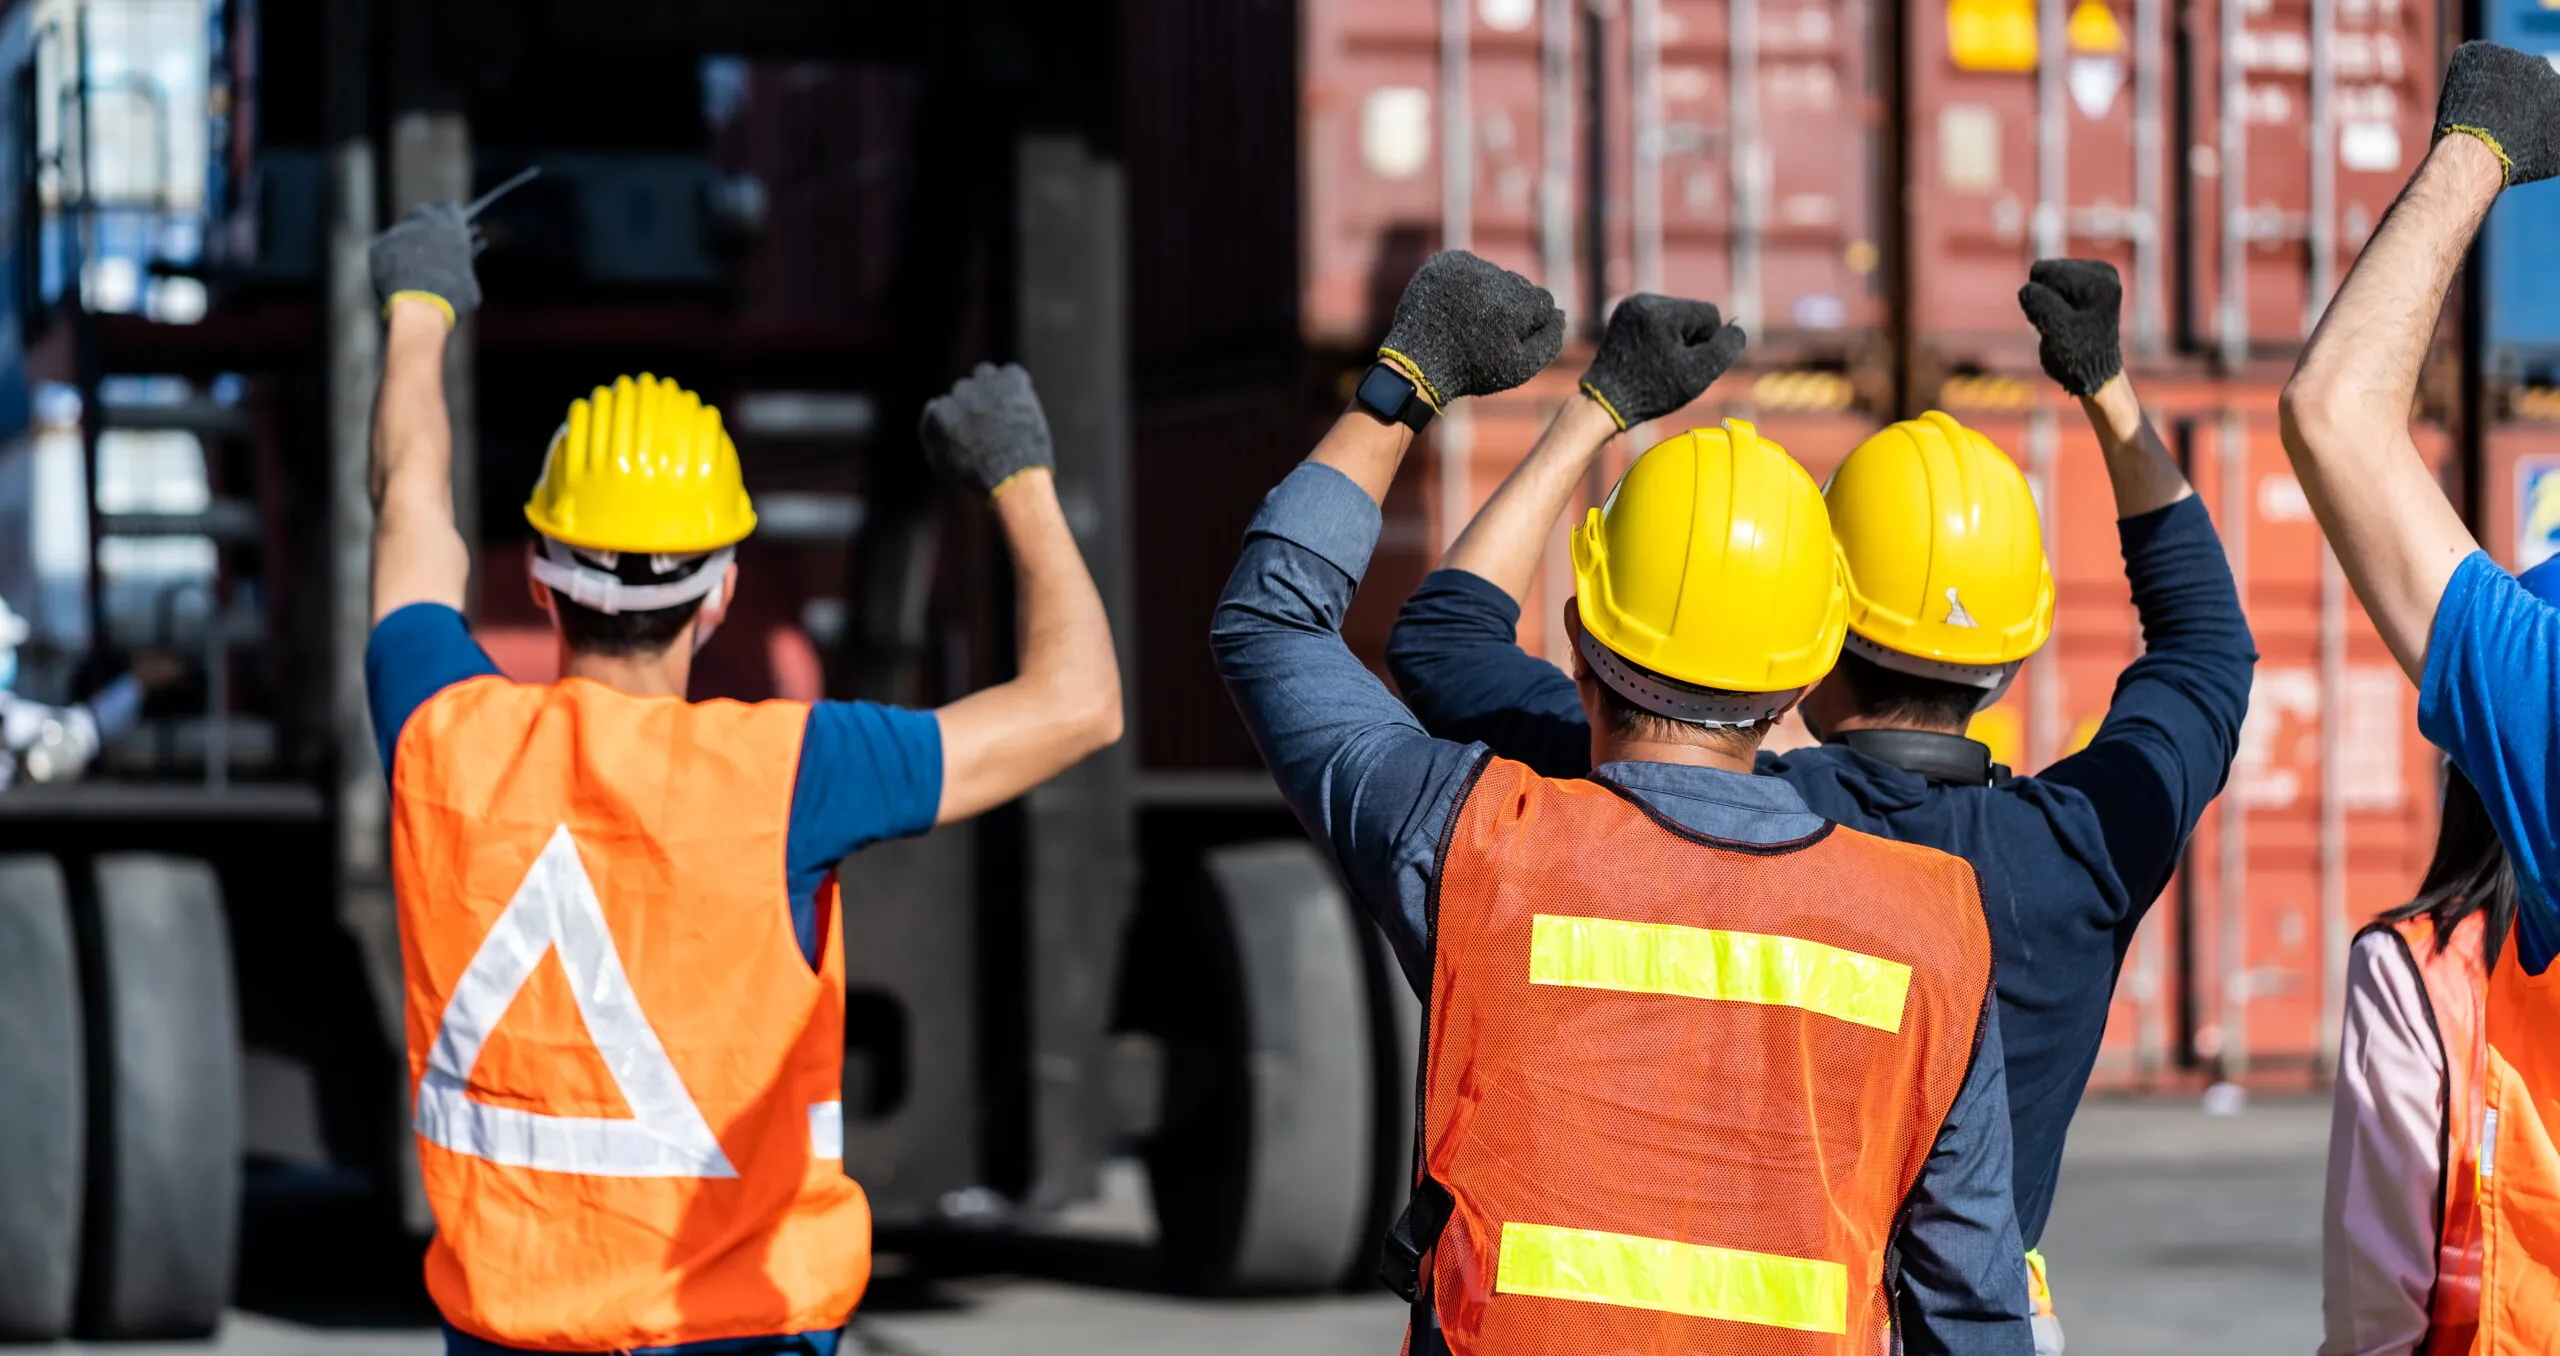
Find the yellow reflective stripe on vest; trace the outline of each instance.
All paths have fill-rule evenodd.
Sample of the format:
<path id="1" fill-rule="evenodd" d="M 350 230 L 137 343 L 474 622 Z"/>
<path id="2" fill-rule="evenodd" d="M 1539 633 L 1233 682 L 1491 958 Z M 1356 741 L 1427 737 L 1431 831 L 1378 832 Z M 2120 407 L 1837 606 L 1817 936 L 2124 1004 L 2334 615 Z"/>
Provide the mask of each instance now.
<path id="1" fill-rule="evenodd" d="M 1835 1334 L 1846 1333 L 1848 1272 L 1839 1264 L 1597 1231 L 1505 1222 L 1502 1232 L 1495 1289 L 1502 1293 L 1623 1306 L 1700 1317 Z"/>
<path id="2" fill-rule="evenodd" d="M 1533 920 L 1530 982 L 1535 983 L 1794 1007 L 1890 1032 L 1898 1032 L 1911 982 L 1910 966 L 1795 937 L 1582 917 L 1539 914 Z"/>

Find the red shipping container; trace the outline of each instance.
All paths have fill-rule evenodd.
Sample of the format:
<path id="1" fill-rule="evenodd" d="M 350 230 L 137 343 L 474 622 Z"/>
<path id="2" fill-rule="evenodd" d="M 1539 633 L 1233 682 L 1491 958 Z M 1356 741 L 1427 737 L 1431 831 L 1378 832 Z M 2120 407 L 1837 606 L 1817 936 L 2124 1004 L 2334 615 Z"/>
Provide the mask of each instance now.
<path id="1" fill-rule="evenodd" d="M 2150 1083 L 2172 1074 L 2183 1038 L 2196 1058 L 2232 1077 L 2310 1073 L 2333 1058 L 2347 942 L 2366 919 L 2409 897 L 2432 849 L 2437 780 L 2433 752 L 2415 730 L 2415 695 L 2330 559 L 2277 436 L 2275 386 L 2159 382 L 2142 391 L 2163 436 L 2185 450 L 2196 487 L 2225 537 L 2261 657 L 2237 762 L 2225 791 L 2200 823 L 2181 876 L 2158 903 L 2128 956 L 2101 1062 L 2101 1083 Z M 2114 505 L 2094 436 L 2074 409 L 2043 409 L 2011 419 L 2024 465 L 2041 488 L 2060 595 L 2055 636 L 2001 706 L 1977 719 L 1976 736 L 2016 751 L 2016 766 L 2038 767 L 2087 743 L 2103 717 L 2119 671 L 2142 651 L 2114 529 Z M 2435 430 L 2421 430 L 2422 445 L 2440 459 L 2448 442 Z M 1991 432 L 1996 415 L 1967 416 Z"/>
<path id="2" fill-rule="evenodd" d="M 2100 258 L 2116 265 L 2126 284 L 2125 334 L 2137 356 L 2166 353 L 2173 331 L 2168 231 L 2173 210 L 2165 128 L 2173 89 L 2168 0 L 1919 0 L 1905 12 L 1906 145 L 1911 327 L 1926 372 L 1964 368 L 2033 373 L 2037 340 L 2014 299 L 2034 258 L 2065 255 Z"/>
<path id="3" fill-rule="evenodd" d="M 2317 315 L 2429 146 L 2446 16 L 2434 0 L 2374 0 L 2325 4 L 2312 0 L 2189 0 L 2185 14 L 2192 143 L 2183 150 L 2191 184 L 2186 303 L 2195 338 L 2234 368 L 2251 354 L 2286 357 L 2308 337 Z"/>
<path id="4" fill-rule="evenodd" d="M 1375 341 L 1410 270 L 1437 247 L 1464 246 L 1542 282 L 1582 321 L 1593 242 L 1600 244 L 1605 296 L 1645 289 L 1715 299 L 1755 331 L 1763 357 L 1804 346 L 1829 359 L 1861 350 L 1884 321 L 1875 208 L 1880 110 L 1865 55 L 1873 33 L 1863 0 L 1632 0 L 1592 22 L 1569 0 L 1307 0 L 1303 13 L 1303 325 L 1310 341 L 1358 349 Z M 1605 76 L 1599 113 L 1607 203 L 1592 202 L 1589 47 L 1596 39 Z"/>
<path id="5" fill-rule="evenodd" d="M 2493 425 L 2485 438 L 2480 505 L 2483 520 L 2474 525 L 2482 544 L 2502 566 L 2520 574 L 2560 553 L 2560 424 L 2536 419 Z"/>

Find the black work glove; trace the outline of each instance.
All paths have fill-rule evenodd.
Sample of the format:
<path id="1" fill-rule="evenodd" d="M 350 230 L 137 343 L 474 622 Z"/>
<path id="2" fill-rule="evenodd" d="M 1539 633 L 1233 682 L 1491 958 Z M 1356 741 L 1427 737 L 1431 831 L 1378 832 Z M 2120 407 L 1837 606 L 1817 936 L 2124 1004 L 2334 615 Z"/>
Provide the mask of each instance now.
<path id="1" fill-rule="evenodd" d="M 1380 353 L 1419 379 L 1423 396 L 1438 411 L 1460 397 L 1497 393 L 1526 383 L 1555 358 L 1563 342 L 1564 316 L 1547 291 L 1531 281 L 1468 252 L 1452 250 L 1435 254 L 1423 264 L 1404 290 Z"/>
<path id="2" fill-rule="evenodd" d="M 1711 303 L 1640 292 L 1623 299 L 1611 314 L 1602 341 L 1580 384 L 1611 414 L 1621 430 L 1675 412 L 1700 396 L 1742 353 L 1748 338 L 1738 325 L 1725 323 L 1718 308 Z"/>
<path id="3" fill-rule="evenodd" d="M 421 293 L 442 302 L 454 322 L 474 311 L 482 299 L 471 262 L 485 244 L 462 207 L 449 201 L 419 206 L 372 240 L 369 251 L 370 271 L 378 302 L 386 309 L 396 293 Z"/>
<path id="4" fill-rule="evenodd" d="M 2039 358 L 2044 371 L 2074 397 L 2089 397 L 2124 369 L 2118 332 L 2122 290 L 2117 269 L 2103 261 L 2075 259 L 2036 260 L 2017 296 L 2023 311 L 2040 335 Z"/>
<path id="5" fill-rule="evenodd" d="M 2485 41 L 2468 41 L 2454 49 L 2441 89 L 2434 130 L 2436 139 L 2457 131 L 2477 137 L 2497 155 L 2506 169 L 2505 183 L 2514 186 L 2560 175 L 2560 74 L 2543 58 Z"/>
<path id="6" fill-rule="evenodd" d="M 1023 470 L 1055 467 L 1050 431 L 1028 374 L 1019 364 L 994 365 L 982 362 L 946 394 L 927 402 L 918 432 L 928 460 L 941 475 L 974 492 L 991 496 Z"/>

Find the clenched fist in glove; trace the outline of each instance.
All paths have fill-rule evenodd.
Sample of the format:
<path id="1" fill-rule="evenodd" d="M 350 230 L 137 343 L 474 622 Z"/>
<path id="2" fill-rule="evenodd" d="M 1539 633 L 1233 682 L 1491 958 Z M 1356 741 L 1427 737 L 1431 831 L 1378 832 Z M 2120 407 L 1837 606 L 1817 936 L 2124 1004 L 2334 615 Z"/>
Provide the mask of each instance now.
<path id="1" fill-rule="evenodd" d="M 2123 370 L 2118 324 L 2123 290 L 2115 267 L 2100 260 L 2048 259 L 2033 263 L 2029 280 L 2018 292 L 2021 307 L 2040 335 L 2039 358 L 2044 371 L 2074 397 L 2088 397 Z"/>
<path id="2" fill-rule="evenodd" d="M 2458 132 L 2476 137 L 2497 155 L 2505 170 L 2505 183 L 2514 186 L 2560 175 L 2560 74 L 2543 58 L 2484 41 L 2463 42 L 2452 55 L 2441 90 L 2435 124 L 2436 138 Z"/>
<path id="3" fill-rule="evenodd" d="M 1055 467 L 1050 431 L 1027 371 L 1017 364 L 996 365 L 981 362 L 947 394 L 929 401 L 920 422 L 919 435 L 929 462 L 941 474 L 965 488 L 992 497 L 1024 470 Z"/>
<path id="4" fill-rule="evenodd" d="M 407 293 L 438 303 L 453 323 L 472 312 L 482 301 L 472 261 L 485 245 L 465 208 L 449 201 L 419 206 L 372 240 L 369 249 L 370 272 L 377 299 L 386 311 L 394 297 Z"/>
<path id="5" fill-rule="evenodd" d="M 1401 297 L 1379 356 L 1407 371 L 1435 411 L 1459 398 L 1497 393 L 1523 384 L 1543 369 L 1560 352 L 1565 319 L 1548 292 L 1529 280 L 1467 252 L 1451 250 L 1433 255 L 1416 273 Z"/>
<path id="6" fill-rule="evenodd" d="M 1739 326 L 1726 323 L 1715 304 L 1641 292 L 1623 299 L 1611 314 L 1603 339 L 1580 384 L 1612 417 L 1620 430 L 1675 412 L 1700 396 L 1742 353 L 1748 338 Z"/>

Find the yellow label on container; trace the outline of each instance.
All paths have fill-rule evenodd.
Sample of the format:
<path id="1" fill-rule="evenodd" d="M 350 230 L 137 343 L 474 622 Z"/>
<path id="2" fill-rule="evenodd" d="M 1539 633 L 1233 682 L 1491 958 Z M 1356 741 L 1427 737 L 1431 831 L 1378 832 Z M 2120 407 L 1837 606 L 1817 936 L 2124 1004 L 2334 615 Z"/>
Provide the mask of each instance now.
<path id="1" fill-rule="evenodd" d="M 2034 0 L 1948 0 L 1947 29 L 1951 60 L 1961 70 L 1982 72 L 2031 72 L 2038 62 L 2037 16 Z"/>
<path id="2" fill-rule="evenodd" d="M 2103 0 L 2081 0 L 2068 21 L 2067 39 L 2070 50 L 2080 53 L 2106 55 L 2121 54 L 2127 47 L 2126 35 L 2109 5 Z"/>

